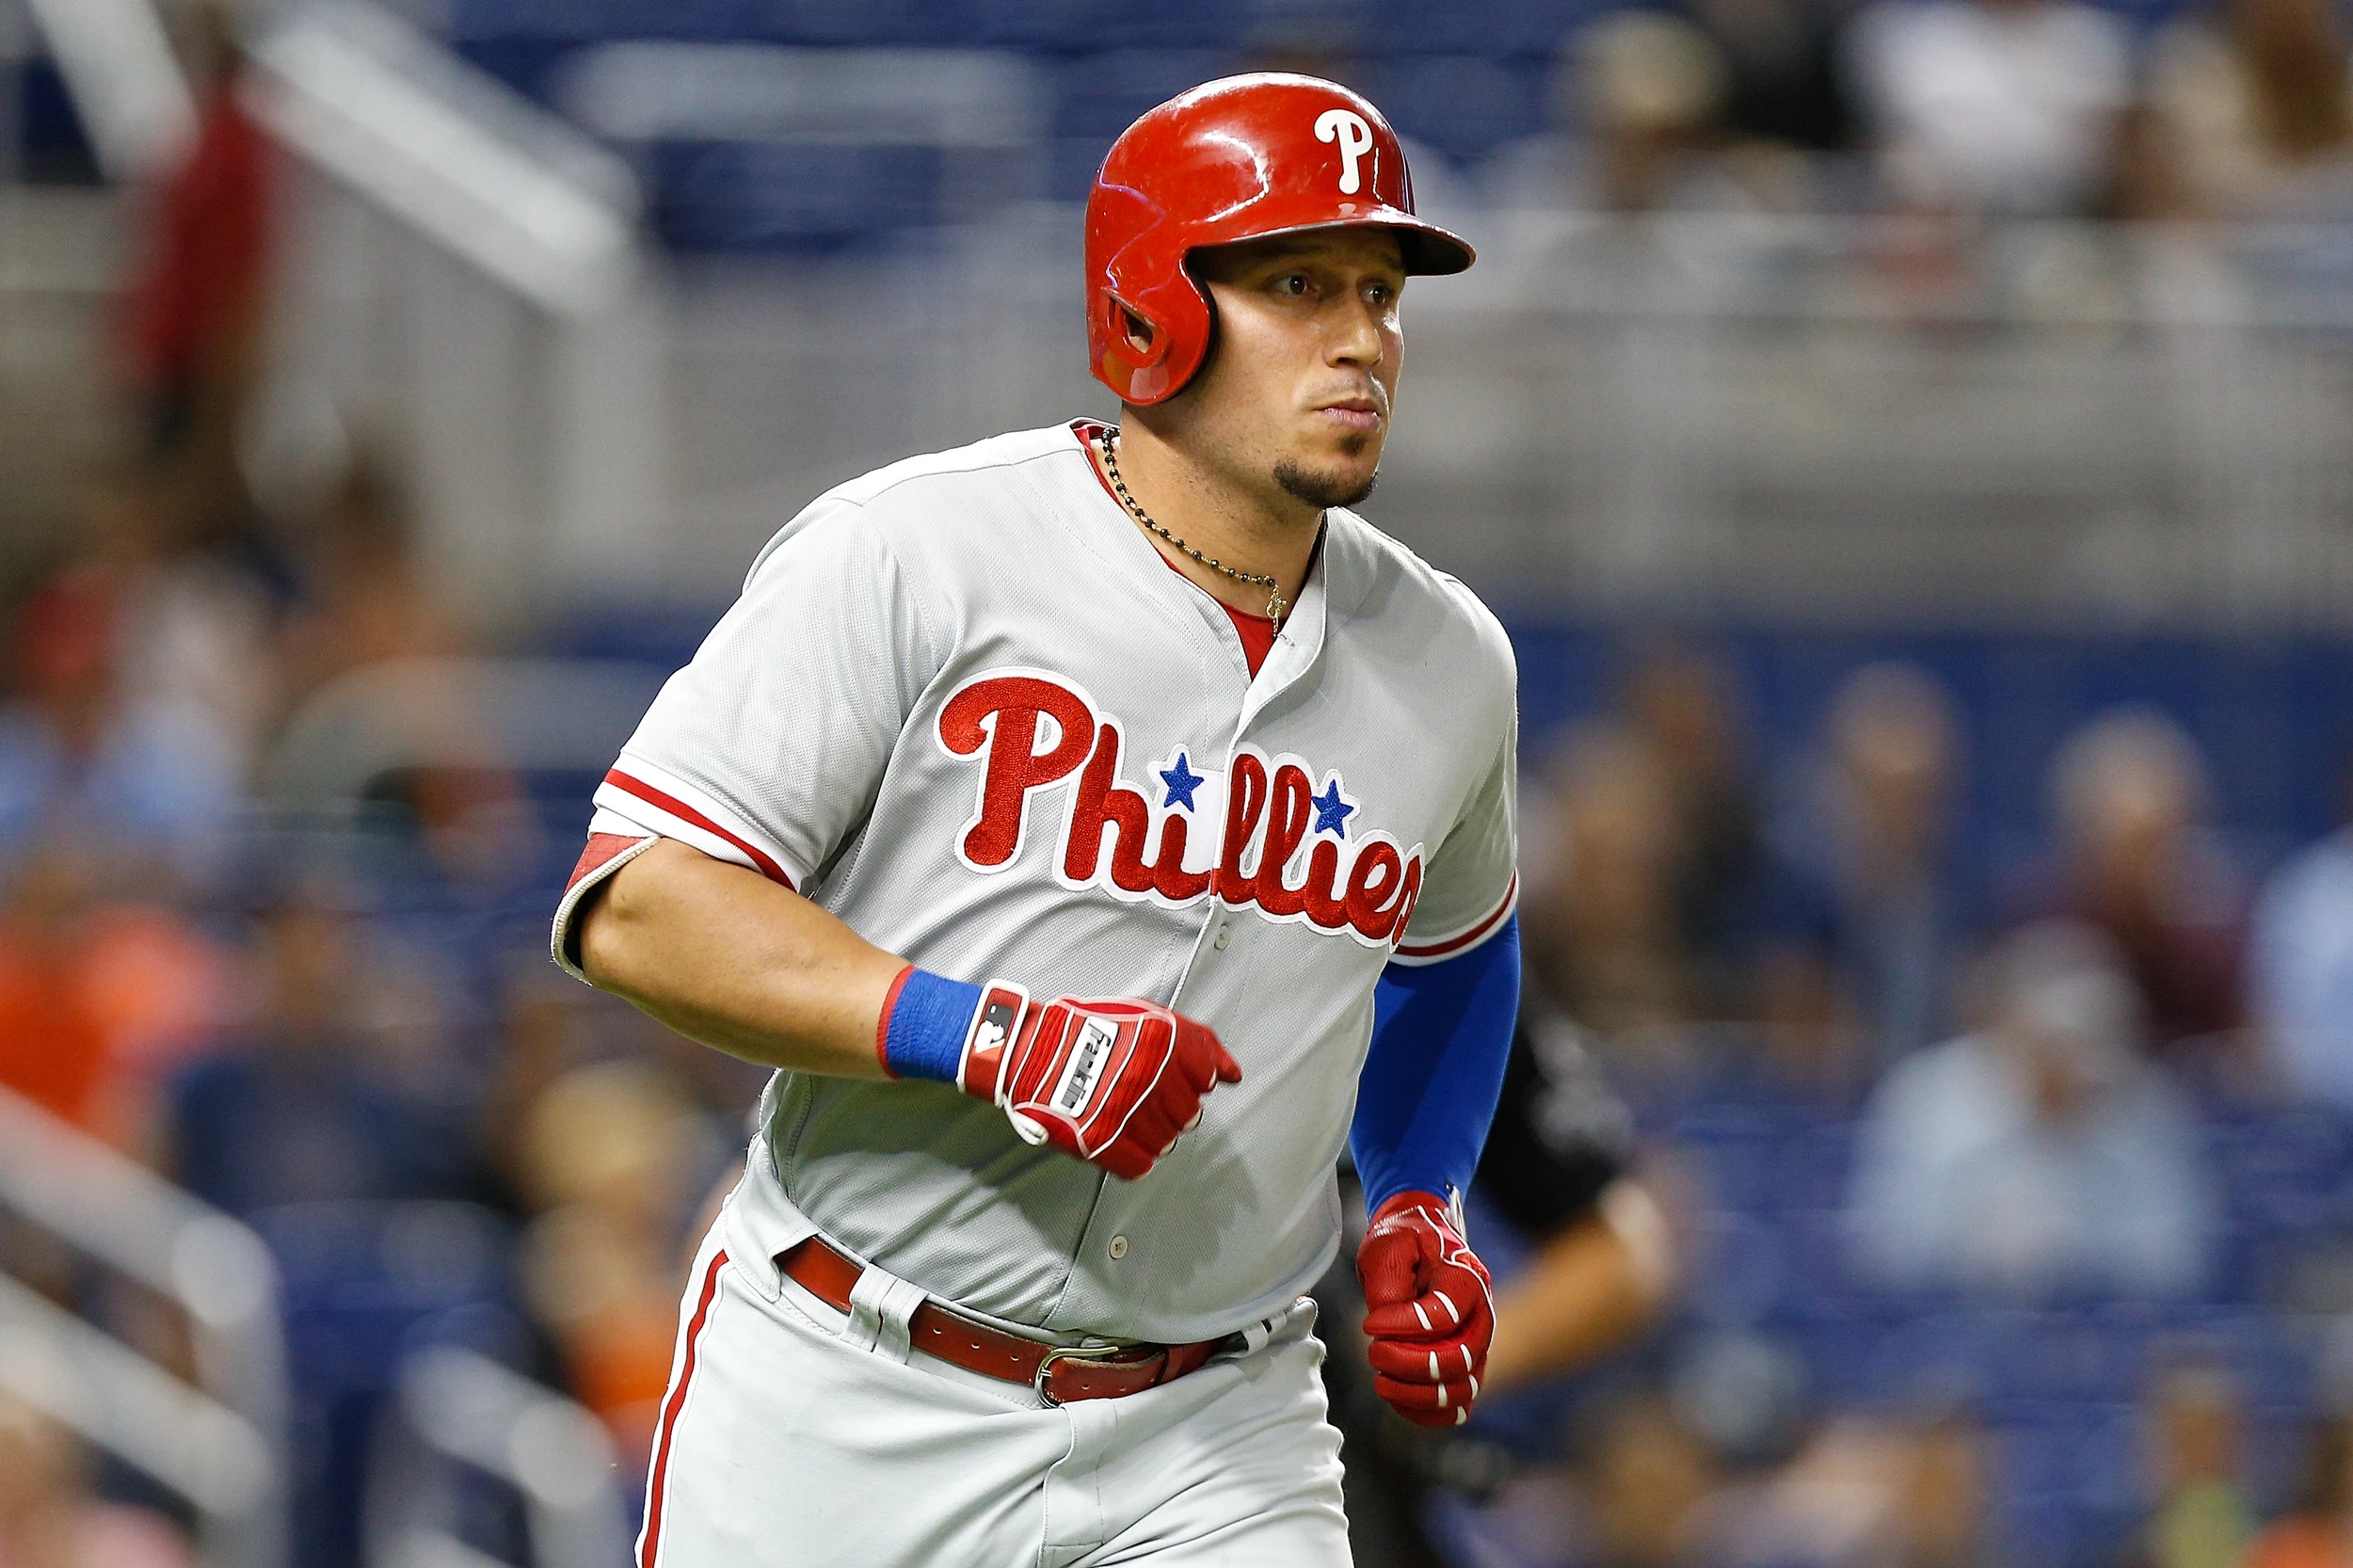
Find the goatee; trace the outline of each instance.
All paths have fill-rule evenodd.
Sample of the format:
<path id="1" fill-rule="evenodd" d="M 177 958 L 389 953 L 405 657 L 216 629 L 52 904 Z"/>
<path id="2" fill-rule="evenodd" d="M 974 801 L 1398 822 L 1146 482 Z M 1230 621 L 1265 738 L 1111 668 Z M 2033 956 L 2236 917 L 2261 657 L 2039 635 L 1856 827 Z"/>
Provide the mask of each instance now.
<path id="1" fill-rule="evenodd" d="M 1377 470 L 1359 482 L 1349 476 L 1310 472 L 1292 459 L 1286 458 L 1277 463 L 1273 476 L 1284 490 L 1300 501 L 1321 509 L 1354 506 L 1371 494 L 1377 480 Z"/>

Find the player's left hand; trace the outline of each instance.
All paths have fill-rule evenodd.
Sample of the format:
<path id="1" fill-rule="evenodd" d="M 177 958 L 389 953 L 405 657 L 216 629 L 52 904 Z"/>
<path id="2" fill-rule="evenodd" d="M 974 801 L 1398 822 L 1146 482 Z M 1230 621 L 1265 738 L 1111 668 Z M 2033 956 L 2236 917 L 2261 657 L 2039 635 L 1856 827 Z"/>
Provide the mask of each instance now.
<path id="1" fill-rule="evenodd" d="M 1465 1240 L 1459 1208 L 1426 1192 L 1408 1191 L 1390 1197 L 1373 1212 L 1357 1257 L 1358 1273 L 1369 1309 L 1363 1328 L 1369 1340 L 1368 1354 L 1379 1396 L 1408 1421 L 1427 1427 L 1449 1427 L 1468 1419 L 1495 1330 L 1489 1275 Z"/>

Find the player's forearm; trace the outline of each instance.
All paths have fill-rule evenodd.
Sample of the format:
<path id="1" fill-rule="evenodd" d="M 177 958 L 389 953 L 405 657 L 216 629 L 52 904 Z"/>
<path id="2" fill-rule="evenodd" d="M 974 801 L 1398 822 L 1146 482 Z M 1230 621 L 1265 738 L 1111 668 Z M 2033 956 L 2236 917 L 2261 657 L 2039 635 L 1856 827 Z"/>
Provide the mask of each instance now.
<path id="1" fill-rule="evenodd" d="M 874 1079 L 885 1077 L 875 1048 L 877 1021 L 904 961 L 867 942 L 839 918 L 756 872 L 712 858 L 680 842 L 663 840 L 620 869 L 579 920 L 582 969 L 597 986 L 620 996 L 669 1027 L 703 1044 L 764 1065 L 835 1076 Z"/>

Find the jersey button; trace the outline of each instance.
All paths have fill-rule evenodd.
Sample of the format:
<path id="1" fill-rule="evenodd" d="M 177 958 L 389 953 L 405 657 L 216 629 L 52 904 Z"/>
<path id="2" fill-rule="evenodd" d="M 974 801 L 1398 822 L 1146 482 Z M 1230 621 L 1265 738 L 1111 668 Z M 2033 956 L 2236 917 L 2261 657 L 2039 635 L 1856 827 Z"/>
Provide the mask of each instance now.
<path id="1" fill-rule="evenodd" d="M 1111 1240 L 1108 1246 L 1109 1256 L 1115 1260 L 1124 1258 L 1128 1249 L 1128 1239 L 1123 1235 L 1114 1235 Z"/>
<path id="2" fill-rule="evenodd" d="M 1228 945 L 1230 934 L 1230 923 L 1221 922 L 1217 930 L 1213 942 L 1213 948 L 1217 951 L 1224 952 Z"/>

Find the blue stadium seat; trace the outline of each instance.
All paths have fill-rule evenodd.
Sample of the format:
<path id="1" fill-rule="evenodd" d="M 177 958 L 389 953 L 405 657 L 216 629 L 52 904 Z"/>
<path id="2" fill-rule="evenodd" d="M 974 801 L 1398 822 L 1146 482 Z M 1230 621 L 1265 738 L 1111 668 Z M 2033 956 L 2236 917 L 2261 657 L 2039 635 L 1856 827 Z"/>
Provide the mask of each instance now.
<path id="1" fill-rule="evenodd" d="M 458 41 L 455 46 L 457 54 L 473 67 L 542 104 L 553 102 L 553 87 L 565 64 L 584 47 L 575 40 L 536 37 L 504 36 Z"/>
<path id="2" fill-rule="evenodd" d="M 1796 1316 L 1833 1320 L 1861 1318 L 1852 1302 L 1843 1216 L 1836 1208 L 1817 1208 L 1779 1213 L 1772 1222 L 1784 1239 L 1784 1249 L 1789 1264 L 1790 1281 L 1785 1295 L 1785 1307 Z"/>
<path id="3" fill-rule="evenodd" d="M 525 1341 L 509 1278 L 510 1239 L 503 1223 L 484 1209 L 456 1203 L 294 1204 L 250 1217 L 281 1271 L 292 1402 L 296 1568 L 319 1568 L 360 1560 L 360 1497 L 375 1430 L 405 1357 L 422 1344 L 458 1343 L 501 1359 L 519 1359 Z"/>
<path id="4" fill-rule="evenodd" d="M 1770 1172 L 1773 1203 L 1781 1208 L 1796 1210 L 1834 1209 L 1846 1202 L 1853 1148 L 1853 1128 L 1851 1123 L 1833 1122 L 1809 1128 L 1784 1142 L 1776 1152 Z"/>
<path id="5" fill-rule="evenodd" d="M 907 48 L 967 46 L 983 40 L 978 0 L 761 0 L 751 8 L 744 37 L 792 44 Z"/>
<path id="6" fill-rule="evenodd" d="M 1608 0 L 1488 0 L 1472 6 L 1456 0 L 1371 0 L 1363 37 L 1367 48 L 1391 55 L 1459 54 L 1495 57 L 1510 56 L 1548 56 L 1555 53 L 1582 21 L 1609 7 Z"/>
<path id="7" fill-rule="evenodd" d="M 1074 55 L 1125 49 L 1237 50 L 1248 40 L 1251 17 L 1241 0 L 1189 0 L 1184 4 L 1168 4 L 1161 0 L 970 0 L 976 14 L 976 37 L 983 43 Z"/>
<path id="8" fill-rule="evenodd" d="M 938 150 L 924 146 L 731 142 L 660 144 L 653 150 L 654 227 L 667 247 L 685 253 L 722 251 L 807 252 L 829 249 L 871 234 L 928 225 L 936 215 L 942 165 Z"/>
<path id="9" fill-rule="evenodd" d="M 1786 1240 L 1777 1226 L 1736 1214 L 1717 1214 L 1702 1245 L 1703 1262 L 1689 1289 L 1689 1304 L 1701 1318 L 1719 1324 L 1753 1325 L 1775 1312 L 1788 1288 L 1790 1266 Z"/>
<path id="10" fill-rule="evenodd" d="M 1539 57 L 1491 58 L 1470 55 L 1436 55 L 1384 59 L 1369 74 L 1369 90 L 1401 134 L 1455 161 L 1469 161 L 1545 129 L 1550 60 Z"/>
<path id="11" fill-rule="evenodd" d="M 1135 118 L 1176 93 L 1240 68 L 1238 56 L 1215 51 L 1131 49 L 1091 55 L 1063 62 L 1056 72 L 1056 103 L 1052 117 L 1048 179 L 1049 194 L 1061 200 L 1083 200 L 1112 142 Z"/>

